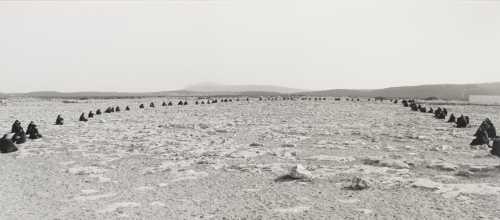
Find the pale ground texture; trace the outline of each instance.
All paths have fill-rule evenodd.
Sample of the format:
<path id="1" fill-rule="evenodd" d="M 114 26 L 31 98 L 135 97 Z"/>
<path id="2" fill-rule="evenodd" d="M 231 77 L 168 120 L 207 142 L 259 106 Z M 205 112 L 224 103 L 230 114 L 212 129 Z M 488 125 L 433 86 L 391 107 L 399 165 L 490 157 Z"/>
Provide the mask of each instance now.
<path id="1" fill-rule="evenodd" d="M 20 145 L 18 153 L 0 154 L 0 219 L 500 219 L 500 158 L 489 155 L 487 148 L 472 148 L 468 146 L 477 127 L 484 118 L 489 117 L 495 124 L 500 125 L 500 107 L 447 106 L 450 112 L 471 115 L 471 128 L 458 129 L 427 114 L 413 112 L 399 104 L 374 102 L 296 101 L 260 102 L 256 100 L 203 105 L 161 107 L 161 102 L 169 99 L 94 100 L 64 105 L 61 100 L 9 100 L 8 106 L 0 106 L 0 131 L 7 132 L 15 119 L 21 120 L 25 129 L 30 120 L 35 121 L 45 138 Z M 123 108 L 130 104 L 132 111 L 101 115 L 85 124 L 77 121 L 80 112 L 117 105 Z M 311 172 L 312 181 L 276 181 L 298 163 Z M 345 188 L 355 176 L 367 180 L 370 188 L 356 191 Z M 62 126 L 53 125 L 57 114 L 62 114 L 66 123 Z M 137 109 L 140 103 L 148 104 L 152 101 L 156 103 L 157 108 Z"/>

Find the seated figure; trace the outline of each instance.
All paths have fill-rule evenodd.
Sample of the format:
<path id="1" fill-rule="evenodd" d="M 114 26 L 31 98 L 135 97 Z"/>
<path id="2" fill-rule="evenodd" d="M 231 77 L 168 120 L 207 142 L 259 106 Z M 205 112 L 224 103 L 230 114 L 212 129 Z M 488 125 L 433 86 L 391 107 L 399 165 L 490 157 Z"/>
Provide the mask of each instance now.
<path id="1" fill-rule="evenodd" d="M 12 140 L 8 136 L 8 134 L 5 134 L 0 140 L 0 153 L 9 153 L 17 151 L 18 149 Z"/>
<path id="2" fill-rule="evenodd" d="M 55 123 L 57 125 L 63 125 L 64 123 L 64 119 L 60 116 L 62 115 L 58 115 Z"/>
<path id="3" fill-rule="evenodd" d="M 457 119 L 456 123 L 456 127 L 459 128 L 465 128 L 467 127 L 467 123 L 466 118 L 462 115 Z"/>
<path id="4" fill-rule="evenodd" d="M 85 118 L 85 113 L 82 113 L 80 116 L 79 121 L 83 122 L 87 122 L 89 120 Z"/>
<path id="5" fill-rule="evenodd" d="M 489 144 L 490 143 L 490 139 L 494 139 L 493 140 L 497 138 L 496 133 L 496 128 L 488 118 L 486 118 L 482 123 L 474 135 L 476 138 L 472 141 L 470 145 L 472 146 L 481 145 L 487 145 L 491 147 Z M 500 149 L 498 149 L 496 150 L 500 150 Z"/>
<path id="6" fill-rule="evenodd" d="M 17 144 L 22 144 L 26 142 L 26 133 L 25 133 L 23 128 L 21 128 L 22 129 L 18 130 L 18 132 L 13 134 L 12 141 L 13 142 Z"/>
<path id="7" fill-rule="evenodd" d="M 33 122 L 31 122 L 27 130 L 27 134 L 28 134 L 30 139 L 38 139 L 42 137 L 42 136 L 39 132 L 37 128 L 37 125 Z"/>
<path id="8" fill-rule="evenodd" d="M 23 130 L 23 129 L 21 125 L 20 121 L 16 120 L 15 121 L 12 126 L 11 131 L 11 133 L 18 133 L 19 131 Z"/>
<path id="9" fill-rule="evenodd" d="M 453 113 L 450 115 L 449 121 L 448 119 L 448 123 L 456 123 L 456 119 Z"/>

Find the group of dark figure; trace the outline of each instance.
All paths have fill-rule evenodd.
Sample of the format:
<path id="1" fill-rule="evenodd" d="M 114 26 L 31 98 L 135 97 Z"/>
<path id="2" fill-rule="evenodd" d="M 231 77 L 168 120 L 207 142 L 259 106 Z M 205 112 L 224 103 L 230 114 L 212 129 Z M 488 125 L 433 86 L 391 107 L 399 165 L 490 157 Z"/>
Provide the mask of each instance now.
<path id="1" fill-rule="evenodd" d="M 85 113 L 82 113 L 79 118 L 79 121 L 83 122 L 87 122 L 90 118 L 94 118 L 95 115 L 101 115 L 102 113 L 101 109 L 97 109 L 95 113 L 91 110 L 88 114 L 88 118 L 85 117 Z M 105 113 L 109 113 L 120 112 L 121 110 L 119 106 L 115 107 L 109 107 L 103 112 Z M 56 125 L 62 125 L 63 123 L 63 119 L 62 119 L 59 114 L 58 117 L 56 120 Z M 129 106 L 125 106 L 125 111 L 130 111 L 130 107 Z"/>
<path id="2" fill-rule="evenodd" d="M 0 140 L 0 153 L 8 153 L 17 151 L 17 148 L 15 144 L 22 144 L 26 142 L 28 136 L 29 139 L 37 139 L 42 137 L 38 130 L 37 126 L 33 121 L 28 125 L 26 133 L 17 119 L 12 126 L 11 133 L 3 136 Z M 485 119 L 474 135 L 476 138 L 472 141 L 471 145 L 487 145 L 492 148 L 491 153 L 494 155 L 500 156 L 500 138 L 496 136 L 496 129 L 489 119 Z M 416 103 L 415 100 L 402 100 L 403 106 L 411 108 L 412 111 L 434 114 L 434 118 L 445 120 L 448 115 L 448 109 L 439 107 L 435 110 L 432 108 L 427 109 L 426 107 Z M 447 122 L 452 123 L 456 123 L 456 128 L 465 128 L 469 126 L 469 117 L 461 115 L 460 117 L 456 118 L 452 112 Z M 86 122 L 95 115 L 101 115 L 102 111 L 98 108 L 95 113 L 91 110 L 88 114 L 88 118 L 85 117 L 85 112 L 80 115 L 79 121 Z M 205 101 L 195 101 L 195 105 L 214 104 L 220 102 L 216 99 L 209 99 Z M 108 113 L 120 112 L 121 110 L 119 106 L 115 107 L 109 107 L 103 112 Z M 64 119 L 58 114 L 55 125 L 64 125 Z M 182 106 L 188 105 L 188 102 L 180 100 L 177 105 Z M 233 102 L 233 100 L 225 98 L 220 100 L 221 103 L 228 102 Z M 171 101 L 167 103 L 163 102 L 162 107 L 174 105 Z M 314 101 L 321 100 L 326 100 L 326 98 L 321 98 L 315 97 Z M 307 98 L 304 97 L 300 100 L 313 100 L 311 97 Z M 152 101 L 149 106 L 151 108 L 155 108 L 155 105 Z M 347 98 L 346 101 L 355 101 L 355 98 Z M 390 101 L 396 104 L 399 103 L 397 99 Z M 146 105 L 140 104 L 139 108 L 144 109 Z M 267 100 L 276 100 L 279 98 L 267 98 Z M 130 107 L 126 106 L 125 111 L 130 111 Z M 284 99 L 282 100 L 294 100 L 292 97 Z M 340 101 L 340 98 L 335 98 L 335 101 Z M 263 101 L 264 97 L 260 97 L 259 100 Z M 241 101 L 238 97 L 235 101 Z M 376 97 L 374 101 L 380 101 Z M 245 101 L 249 101 L 248 97 Z M 493 145 L 489 143 L 493 141 Z"/>
<path id="3" fill-rule="evenodd" d="M 434 118 L 438 119 L 445 120 L 448 115 L 448 109 L 439 107 L 435 110 L 431 107 L 428 109 L 420 104 L 418 104 L 413 100 L 403 100 L 402 102 L 404 107 L 410 107 L 412 111 L 434 114 Z M 461 115 L 460 117 L 456 118 L 456 117 L 452 112 L 447 122 L 450 123 L 456 123 L 456 127 L 459 128 L 465 128 L 469 126 L 470 122 L 469 116 L 465 116 Z"/>
<path id="4" fill-rule="evenodd" d="M 5 134 L 0 140 L 0 153 L 7 153 L 14 152 L 18 150 L 15 144 L 22 144 L 27 141 L 27 137 L 30 139 L 38 139 L 42 137 L 38 130 L 37 126 L 32 120 L 27 128 L 26 133 L 22 126 L 20 121 L 17 120 L 13 123 L 10 134 Z"/>
<path id="5" fill-rule="evenodd" d="M 88 118 L 85 117 L 85 113 L 82 113 L 79 118 L 79 121 L 86 122 L 88 121 L 88 119 L 92 118 L 96 115 L 101 115 L 102 113 L 100 109 L 97 109 L 95 114 L 94 114 L 91 110 L 88 114 Z M 218 99 L 210 100 L 211 99 L 204 101 L 205 100 L 199 101 L 195 101 L 195 105 L 196 105 L 203 104 L 201 105 L 207 104 L 218 103 Z M 109 113 L 120 112 L 121 110 L 119 106 L 115 107 L 109 107 L 103 112 L 105 113 Z M 64 120 L 59 114 L 56 120 L 56 125 L 62 125 Z M 187 101 L 180 100 L 177 105 L 181 106 L 185 106 L 189 104 Z M 173 106 L 173 104 L 170 100 L 167 104 L 167 102 L 163 102 L 162 105 L 164 107 L 169 106 Z M 225 98 L 227 99 L 221 99 L 220 102 L 231 102 L 234 100 L 230 99 Z M 152 101 L 149 105 L 150 108 L 155 108 L 155 104 Z M 145 105 L 140 103 L 139 108 L 141 109 L 145 109 Z M 125 110 L 126 111 L 130 111 L 130 107 L 126 105 Z M 238 99 L 237 97 L 236 101 L 240 101 L 239 97 Z M 249 97 L 245 100 L 249 101 Z"/>
<path id="6" fill-rule="evenodd" d="M 492 154 L 500 157 L 500 138 L 496 134 L 496 129 L 490 119 L 486 118 L 482 123 L 474 135 L 475 139 L 470 143 L 471 146 L 486 145 L 491 148 L 492 148 L 491 153 Z M 402 102 L 405 107 L 410 107 L 414 111 L 425 113 L 433 113 L 435 118 L 445 120 L 448 114 L 447 109 L 439 107 L 435 110 L 432 108 L 428 109 L 420 104 L 417 105 L 414 100 L 403 100 Z M 469 126 L 470 120 L 468 116 L 461 115 L 458 119 L 452 112 L 447 122 L 450 123 L 456 123 L 456 128 L 465 128 Z M 490 143 L 493 142 L 493 144 Z"/>
<path id="7" fill-rule="evenodd" d="M 486 145 L 491 148 L 491 154 L 495 155 L 500 157 L 500 137 L 498 137 L 496 133 L 496 129 L 492 122 L 491 123 L 490 119 L 486 118 L 482 123 L 474 135 L 476 138 L 471 142 L 470 146 Z"/>

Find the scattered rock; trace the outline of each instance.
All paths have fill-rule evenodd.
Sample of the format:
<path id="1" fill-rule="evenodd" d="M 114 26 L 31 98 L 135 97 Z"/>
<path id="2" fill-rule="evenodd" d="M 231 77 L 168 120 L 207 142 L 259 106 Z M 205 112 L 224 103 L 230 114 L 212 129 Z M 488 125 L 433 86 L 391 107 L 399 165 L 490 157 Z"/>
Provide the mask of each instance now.
<path id="1" fill-rule="evenodd" d="M 104 209 L 100 210 L 99 213 L 103 213 L 114 212 L 118 210 L 119 209 L 126 208 L 130 208 L 139 207 L 140 205 L 139 203 L 131 202 L 117 202 L 119 203 L 114 203 L 108 206 Z"/>
<path id="2" fill-rule="evenodd" d="M 215 131 L 218 133 L 228 133 L 228 130 L 224 129 L 216 129 Z"/>
<path id="3" fill-rule="evenodd" d="M 166 207 L 166 204 L 162 202 L 154 201 L 156 202 L 152 202 L 150 205 L 152 206 L 159 207 Z"/>
<path id="4" fill-rule="evenodd" d="M 431 146 L 430 149 L 432 151 L 448 151 L 452 149 L 452 147 L 448 145 L 439 145 L 441 146 L 435 145 L 437 146 Z"/>
<path id="5" fill-rule="evenodd" d="M 327 155 L 314 155 L 316 156 L 312 156 L 306 159 L 310 160 L 327 161 L 342 162 L 350 162 L 355 160 L 355 158 L 353 157 L 342 157 Z"/>
<path id="6" fill-rule="evenodd" d="M 265 145 L 258 143 L 254 143 L 256 142 L 252 143 L 248 146 L 255 147 L 262 147 Z"/>
<path id="7" fill-rule="evenodd" d="M 299 213 L 304 212 L 310 209 L 310 207 L 302 206 L 296 206 L 298 207 L 283 208 L 279 208 L 274 210 L 275 212 L 284 213 Z"/>
<path id="8" fill-rule="evenodd" d="M 116 196 L 116 194 L 114 193 L 108 193 L 106 194 L 96 195 L 92 195 L 78 196 L 73 199 L 76 201 L 82 202 L 89 201 L 94 201 L 99 200 Z"/>
<path id="9" fill-rule="evenodd" d="M 443 171 L 456 171 L 458 168 L 458 166 L 454 164 L 441 161 L 434 161 L 427 165 L 427 168 L 435 169 Z"/>
<path id="10" fill-rule="evenodd" d="M 466 194 L 485 195 L 500 195 L 500 187 L 489 185 L 491 184 L 485 183 L 463 184 L 446 184 L 432 181 L 432 180 L 420 178 L 414 181 L 411 185 L 413 187 L 425 189 L 434 191 L 437 193 L 441 194 L 446 198 L 454 198 L 460 195 Z"/>
<path id="11" fill-rule="evenodd" d="M 203 129 L 207 129 L 210 127 L 206 124 L 201 123 L 197 126 L 200 128 Z"/>
<path id="12" fill-rule="evenodd" d="M 363 163 L 366 165 L 370 165 L 374 166 L 379 164 L 381 160 L 381 158 L 375 157 L 368 157 L 363 159 Z"/>
<path id="13" fill-rule="evenodd" d="M 97 174 L 101 174 L 106 172 L 106 170 L 98 167 L 92 166 L 88 166 L 90 167 L 77 167 L 69 168 L 67 171 L 68 173 L 76 175 L 84 175 Z"/>
<path id="14" fill-rule="evenodd" d="M 466 165 L 468 166 L 468 170 L 472 172 L 487 172 L 494 171 L 499 169 L 499 166 L 493 165 Z"/>
<path id="15" fill-rule="evenodd" d="M 281 147 L 288 148 L 293 148 L 297 146 L 293 144 L 284 144 L 282 145 L 281 146 Z"/>
<path id="16" fill-rule="evenodd" d="M 441 184 L 435 182 L 428 179 L 417 179 L 410 185 L 415 188 L 419 188 L 429 190 L 437 190 L 440 188 Z"/>
<path id="17" fill-rule="evenodd" d="M 410 168 L 408 164 L 402 161 L 393 159 L 385 159 L 380 161 L 379 161 L 378 165 L 380 166 L 393 168 L 398 169 L 408 169 Z"/>
<path id="18" fill-rule="evenodd" d="M 458 171 L 455 175 L 457 176 L 466 177 L 470 177 L 474 175 L 474 173 L 468 170 L 462 170 Z"/>
<path id="19" fill-rule="evenodd" d="M 347 188 L 353 190 L 363 190 L 369 188 L 369 182 L 359 177 L 355 177 L 353 178 L 352 179 L 350 185 L 345 188 Z"/>
<path id="20" fill-rule="evenodd" d="M 312 173 L 302 166 L 303 165 L 297 164 L 299 165 L 294 166 L 291 170 L 289 174 L 290 177 L 294 179 L 309 180 L 313 179 L 312 178 Z"/>

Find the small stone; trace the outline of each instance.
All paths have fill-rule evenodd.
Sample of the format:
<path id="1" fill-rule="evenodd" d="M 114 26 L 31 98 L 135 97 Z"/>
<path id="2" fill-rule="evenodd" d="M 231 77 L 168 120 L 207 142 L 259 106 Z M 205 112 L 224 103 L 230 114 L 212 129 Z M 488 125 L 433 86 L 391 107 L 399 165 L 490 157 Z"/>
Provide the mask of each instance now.
<path id="1" fill-rule="evenodd" d="M 251 143 L 250 146 L 253 147 L 263 147 L 263 144 L 257 143 L 253 142 L 255 143 Z"/>
<path id="2" fill-rule="evenodd" d="M 435 161 L 428 165 L 427 164 L 427 168 L 435 169 L 445 171 L 456 171 L 458 168 L 458 166 L 454 164 L 448 163 L 447 162 Z"/>
<path id="3" fill-rule="evenodd" d="M 355 177 L 351 180 L 351 184 L 346 188 L 348 188 L 352 190 L 363 190 L 369 188 L 369 186 L 368 181 L 365 180 L 359 177 Z"/>
<path id="4" fill-rule="evenodd" d="M 383 160 L 379 162 L 380 166 L 387 167 L 389 167 L 397 169 L 408 169 L 410 168 L 409 165 L 402 161 L 398 160 L 390 159 L 386 159 L 388 160 Z"/>
<path id="5" fill-rule="evenodd" d="M 203 129 L 207 129 L 210 127 L 206 124 L 201 123 L 197 126 L 200 128 Z"/>
<path id="6" fill-rule="evenodd" d="M 282 145 L 281 146 L 281 147 L 288 148 L 292 148 L 297 147 L 293 144 L 284 144 Z"/>
<path id="7" fill-rule="evenodd" d="M 427 190 L 439 190 L 442 186 L 442 184 L 432 181 L 428 179 L 417 179 L 410 185 L 415 188 L 419 188 Z"/>
<path id="8" fill-rule="evenodd" d="M 309 171 L 301 165 L 299 164 L 295 166 L 291 169 L 289 176 L 294 179 L 301 179 L 308 180 L 312 179 L 312 175 L 310 171 Z"/>
<path id="9" fill-rule="evenodd" d="M 466 177 L 472 177 L 470 176 L 474 175 L 474 173 L 468 170 L 462 170 L 458 171 L 455 175 L 457 176 Z"/>
<path id="10" fill-rule="evenodd" d="M 363 158 L 363 163 L 367 165 L 375 165 L 379 164 L 379 163 L 381 159 L 377 157 L 368 157 L 364 159 Z"/>
<path id="11" fill-rule="evenodd" d="M 229 132 L 225 129 L 216 129 L 215 131 L 218 133 L 227 133 Z"/>
<path id="12" fill-rule="evenodd" d="M 498 169 L 498 166 L 486 165 L 469 165 L 469 169 L 468 170 L 472 172 L 487 172 L 494 171 Z"/>

